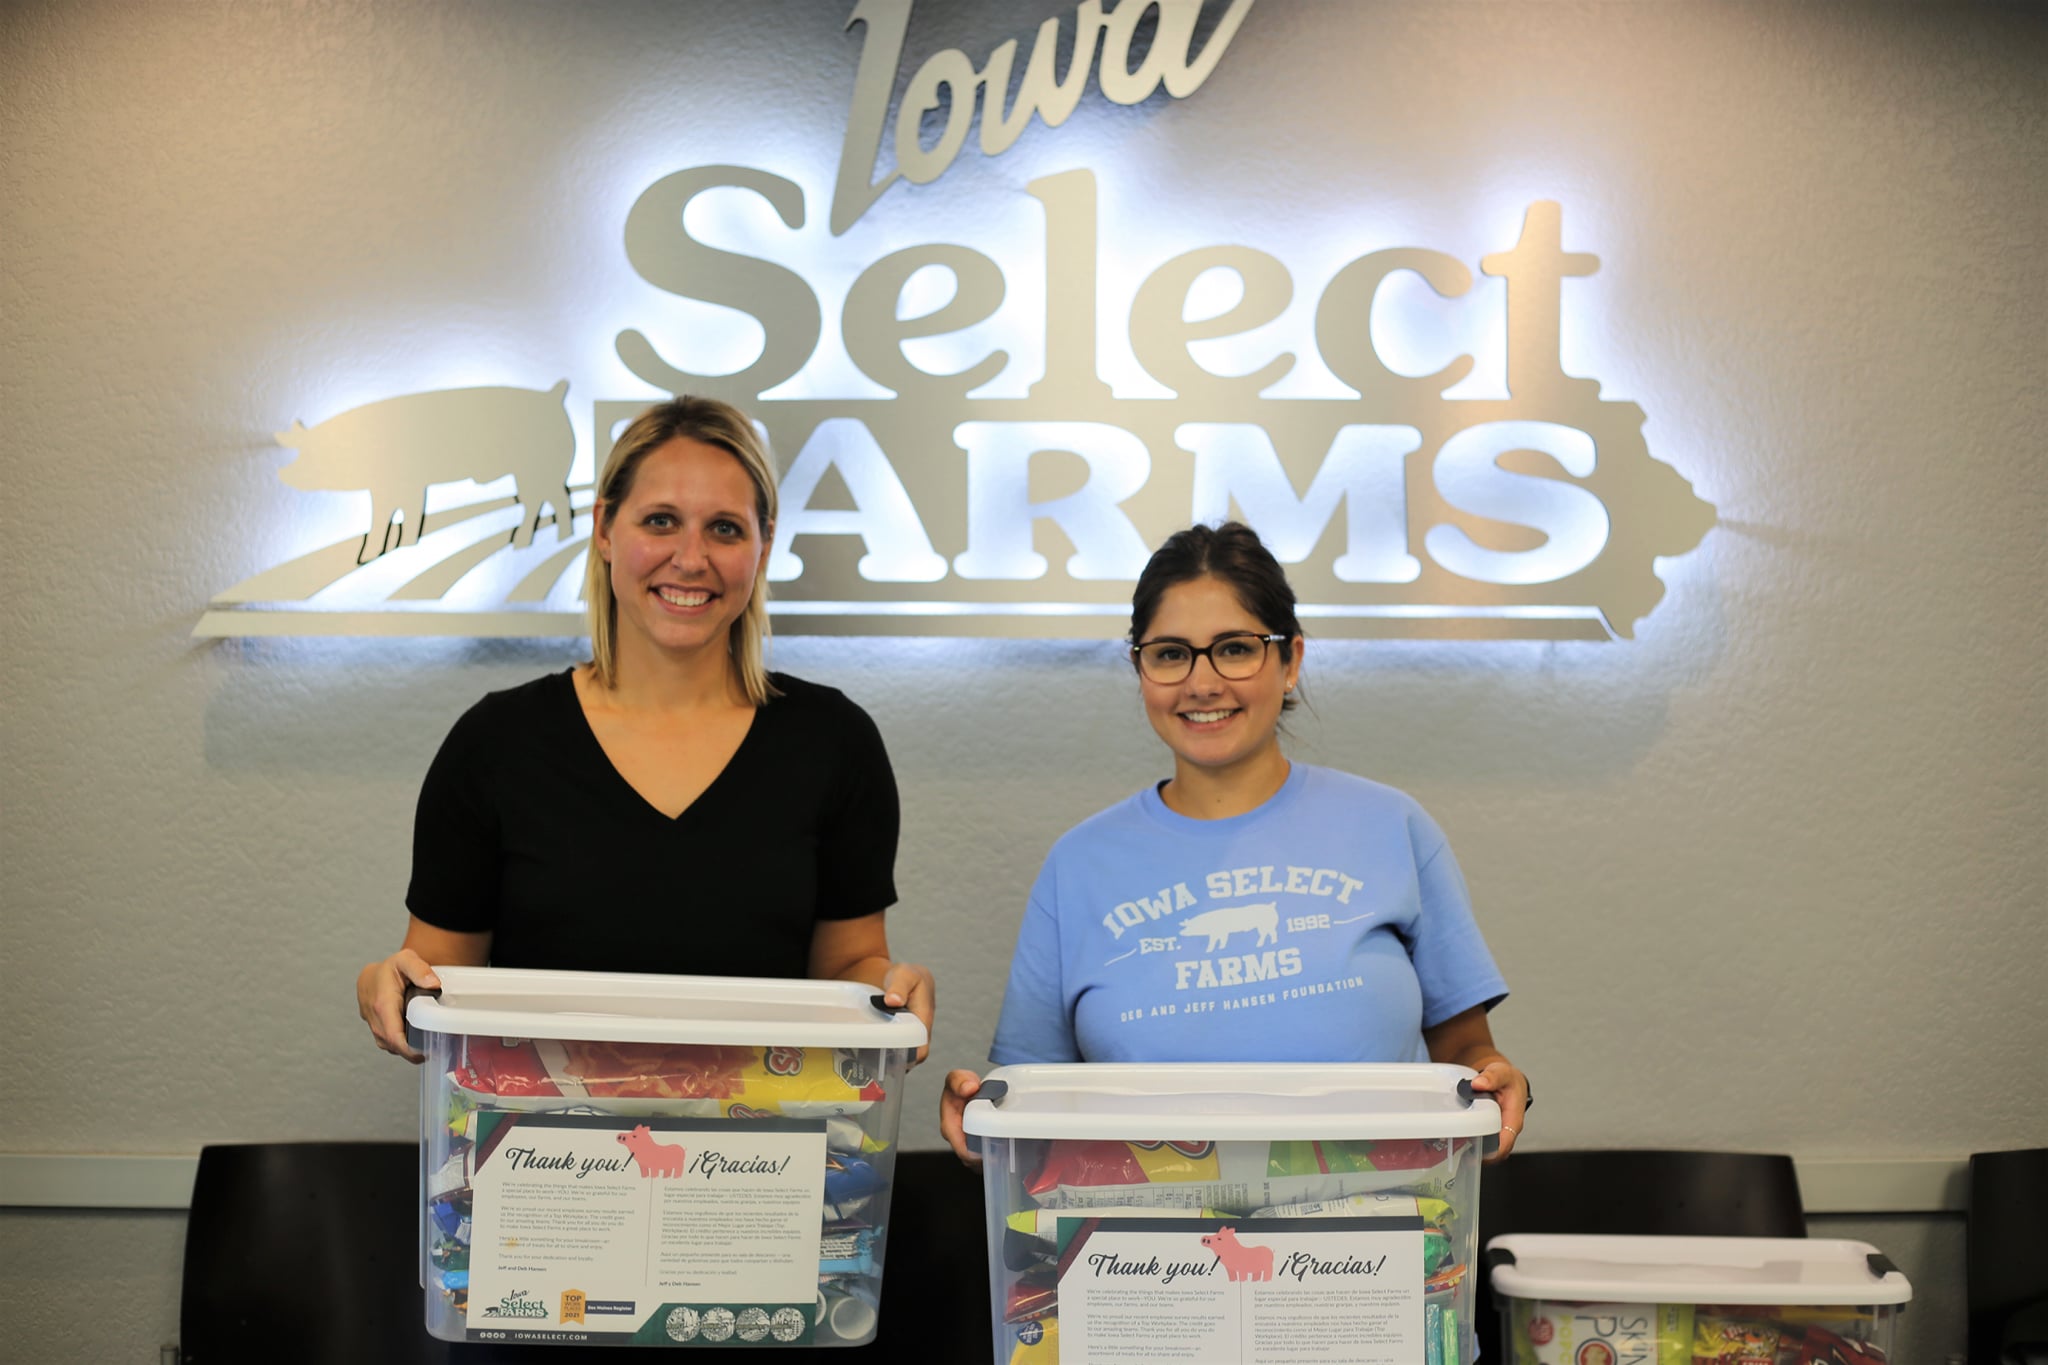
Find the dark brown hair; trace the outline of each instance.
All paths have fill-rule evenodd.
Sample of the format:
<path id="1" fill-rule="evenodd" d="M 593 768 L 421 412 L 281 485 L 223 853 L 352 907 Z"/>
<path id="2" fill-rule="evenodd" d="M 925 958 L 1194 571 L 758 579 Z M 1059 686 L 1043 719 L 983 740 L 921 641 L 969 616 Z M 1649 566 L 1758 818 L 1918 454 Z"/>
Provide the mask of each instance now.
<path id="1" fill-rule="evenodd" d="M 1150 558 L 1137 583 L 1133 596 L 1129 644 L 1140 644 L 1168 589 L 1207 575 L 1229 585 L 1241 605 L 1269 631 L 1289 637 L 1279 648 L 1283 665 L 1293 660 L 1293 639 L 1305 635 L 1297 616 L 1295 595 L 1281 566 L 1251 527 L 1233 520 L 1216 525 L 1196 525 L 1171 535 Z M 1291 708 L 1295 699 L 1290 695 L 1282 705 Z"/>

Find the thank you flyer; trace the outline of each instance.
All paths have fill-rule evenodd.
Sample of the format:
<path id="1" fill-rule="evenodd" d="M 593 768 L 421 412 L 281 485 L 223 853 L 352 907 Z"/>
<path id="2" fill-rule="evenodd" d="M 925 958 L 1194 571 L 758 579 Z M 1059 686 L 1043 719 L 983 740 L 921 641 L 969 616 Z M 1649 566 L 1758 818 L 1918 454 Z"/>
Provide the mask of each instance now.
<path id="1" fill-rule="evenodd" d="M 479 1113 L 471 1177 L 474 1194 L 468 1337 L 479 1340 L 638 1341 L 710 1346 L 809 1342 L 814 1328 L 826 1144 L 823 1122 L 785 1119 L 713 1120 Z"/>
<path id="2" fill-rule="evenodd" d="M 1060 1218 L 1059 1304 L 1061 1365 L 1148 1365 L 1152 1362 L 1206 1365 L 1412 1365 L 1424 1360 L 1423 1225 L 1421 1218 L 1201 1219 L 1096 1218 Z"/>

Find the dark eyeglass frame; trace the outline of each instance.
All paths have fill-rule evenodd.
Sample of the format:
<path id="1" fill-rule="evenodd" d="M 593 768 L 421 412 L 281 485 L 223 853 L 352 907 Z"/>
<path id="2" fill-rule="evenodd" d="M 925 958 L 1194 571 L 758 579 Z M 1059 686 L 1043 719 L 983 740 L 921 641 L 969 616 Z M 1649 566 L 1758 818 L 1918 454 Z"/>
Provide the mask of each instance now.
<path id="1" fill-rule="evenodd" d="M 1198 648 L 1183 640 L 1162 638 L 1139 642 L 1129 647 L 1134 666 L 1144 679 L 1164 686 L 1184 682 L 1192 674 L 1197 660 L 1206 657 L 1219 677 L 1231 681 L 1245 681 L 1257 676 L 1262 671 L 1274 644 L 1283 644 L 1292 638 L 1283 633 L 1232 632 L 1215 637 L 1209 645 Z M 1217 647 L 1231 642 L 1257 640 L 1262 646 L 1256 665 L 1242 673 L 1226 672 L 1213 652 Z M 1160 675 L 1147 665 L 1145 650 L 1159 645 L 1171 645 L 1188 650 L 1187 666 L 1169 677 Z"/>

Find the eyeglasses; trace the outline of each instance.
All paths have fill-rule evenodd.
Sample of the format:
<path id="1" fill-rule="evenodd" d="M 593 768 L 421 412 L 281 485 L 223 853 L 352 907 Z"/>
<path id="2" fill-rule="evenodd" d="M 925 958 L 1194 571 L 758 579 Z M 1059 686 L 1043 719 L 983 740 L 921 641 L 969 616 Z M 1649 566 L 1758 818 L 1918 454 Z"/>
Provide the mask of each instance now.
<path id="1" fill-rule="evenodd" d="M 1257 676 L 1265 663 L 1269 646 L 1290 639 L 1286 634 L 1258 634 L 1246 632 L 1220 635 L 1207 646 L 1198 648 L 1183 641 L 1167 639 L 1148 641 L 1131 647 L 1143 678 L 1161 684 L 1179 683 L 1189 677 L 1198 658 L 1207 657 L 1216 673 L 1226 680 L 1241 681 Z"/>

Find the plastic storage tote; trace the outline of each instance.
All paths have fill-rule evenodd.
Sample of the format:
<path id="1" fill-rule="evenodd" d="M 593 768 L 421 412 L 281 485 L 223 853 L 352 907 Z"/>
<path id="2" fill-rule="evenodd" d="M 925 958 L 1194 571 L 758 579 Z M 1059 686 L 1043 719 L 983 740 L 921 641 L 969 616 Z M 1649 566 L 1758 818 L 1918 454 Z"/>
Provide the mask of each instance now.
<path id="1" fill-rule="evenodd" d="M 1476 1357 L 1472 1312 L 1481 1156 L 1501 1126 L 1495 1101 L 1473 1097 L 1466 1068 L 1432 1065 L 1101 1064 L 1012 1066 L 993 1070 L 965 1111 L 964 1127 L 983 1152 L 996 1363 L 1026 1365 L 1184 1361 L 1382 1365 L 1469 1365 Z"/>
<path id="2" fill-rule="evenodd" d="M 427 1330 L 443 1340 L 708 1346 L 855 1345 L 874 1337 L 903 1079 L 926 1030 L 915 1017 L 882 1009 L 873 987 L 855 983 L 438 967 L 441 992 L 412 998 L 406 1012 L 423 1048 L 421 1273 Z"/>
<path id="3" fill-rule="evenodd" d="M 1872 1246 L 1854 1241 L 1712 1237 L 1655 1237 L 1512 1234 L 1493 1238 L 1485 1249 L 1512 1365 L 1892 1365 L 1895 1321 L 1912 1294 L 1907 1278 Z"/>

